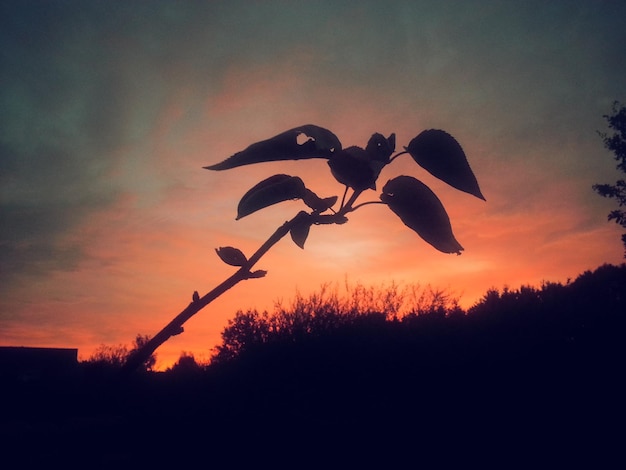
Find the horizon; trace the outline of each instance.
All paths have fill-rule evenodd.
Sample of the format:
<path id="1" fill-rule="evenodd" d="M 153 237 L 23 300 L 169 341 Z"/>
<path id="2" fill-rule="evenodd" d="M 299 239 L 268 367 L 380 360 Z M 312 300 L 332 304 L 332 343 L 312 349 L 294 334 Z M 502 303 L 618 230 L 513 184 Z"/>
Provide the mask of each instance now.
<path id="1" fill-rule="evenodd" d="M 506 291 L 513 292 L 519 291 L 526 286 L 540 290 L 545 284 L 553 283 L 563 286 L 567 286 L 583 275 L 605 266 L 626 267 L 626 262 L 614 265 L 606 263 L 591 270 L 587 270 L 565 281 L 543 281 L 538 285 L 523 284 L 518 286 L 493 286 L 486 290 L 481 297 L 470 304 L 463 305 L 460 297 L 455 297 L 453 292 L 430 285 L 416 285 L 392 283 L 388 285 L 370 286 L 357 283 L 350 285 L 346 279 L 340 292 L 338 283 L 327 283 L 315 291 L 311 295 L 337 296 L 340 301 L 348 301 L 355 295 L 359 295 L 359 289 L 381 293 L 397 288 L 399 295 L 402 299 L 398 317 L 401 319 L 410 314 L 417 305 L 417 294 L 424 294 L 429 298 L 432 293 L 440 293 L 450 296 L 445 309 L 452 307 L 456 304 L 461 308 L 465 315 L 471 315 L 470 309 L 479 305 L 486 297 L 490 291 L 495 290 L 501 294 Z M 214 350 L 210 348 L 207 353 L 198 355 L 191 351 L 181 350 L 177 356 L 171 354 L 164 363 L 159 356 L 160 349 L 156 349 L 156 365 L 152 368 L 152 372 L 166 372 L 184 355 L 191 354 L 199 365 L 205 365 L 210 363 Z M 0 345 L 0 348 L 9 349 L 30 349 L 76 351 L 77 363 L 89 362 L 90 358 L 82 354 L 79 348 L 68 346 L 47 347 L 15 345 Z M 294 297 L 281 304 L 275 304 L 273 309 L 266 310 L 248 309 L 242 308 L 233 313 L 232 320 L 238 312 L 254 311 L 261 313 L 265 311 L 272 315 L 282 308 L 292 309 L 295 302 L 300 299 L 310 300 L 310 296 L 303 296 L 300 292 L 295 292 Z M 125 343 L 113 344 L 101 344 L 90 351 L 90 355 L 102 347 L 125 347 L 129 352 L 133 345 L 132 340 Z M 220 341 L 213 346 L 214 348 L 224 343 Z"/>
<path id="2" fill-rule="evenodd" d="M 299 201 L 283 202 L 236 221 L 238 200 L 256 183 L 276 173 L 298 176 L 320 197 L 341 196 L 344 188 L 334 180 L 324 160 L 261 163 L 217 172 L 204 170 L 255 143 L 306 123 L 321 126 L 336 134 L 344 147 L 365 145 L 372 133 L 396 134 L 397 151 L 425 129 L 444 129 L 461 144 L 487 201 L 459 192 L 428 174 L 406 154 L 384 169 L 376 191 L 366 191 L 362 200 L 377 200 L 385 181 L 401 174 L 419 178 L 443 201 L 456 237 L 465 250 L 461 256 L 439 253 L 381 205 L 362 207 L 342 226 L 313 226 L 303 250 L 286 236 L 255 267 L 269 274 L 234 287 L 185 324 L 185 333 L 172 338 L 156 351 L 159 361 L 175 362 L 183 350 L 203 359 L 219 341 L 222 330 L 238 309 L 272 310 L 275 303 L 317 291 L 323 283 L 418 284 L 451 291 L 466 309 L 489 289 L 565 281 L 604 264 L 624 263 L 620 227 L 606 219 L 615 204 L 592 191 L 592 184 L 613 182 L 621 176 L 597 132 L 608 131 L 605 118 L 615 100 L 625 104 L 623 51 L 626 4 L 607 2 L 528 2 L 514 6 L 507 2 L 364 2 L 354 5 L 327 1 L 294 5 L 277 2 L 116 4 L 54 1 L 40 3 L 6 2 L 0 9 L 2 66 L 0 161 L 0 344 L 8 346 L 75 347 L 86 358 L 100 345 L 131 344 L 137 334 L 153 336 L 189 303 L 195 290 L 202 296 L 235 271 L 217 258 L 214 248 L 233 245 L 249 256 L 284 222 L 306 207 Z"/>

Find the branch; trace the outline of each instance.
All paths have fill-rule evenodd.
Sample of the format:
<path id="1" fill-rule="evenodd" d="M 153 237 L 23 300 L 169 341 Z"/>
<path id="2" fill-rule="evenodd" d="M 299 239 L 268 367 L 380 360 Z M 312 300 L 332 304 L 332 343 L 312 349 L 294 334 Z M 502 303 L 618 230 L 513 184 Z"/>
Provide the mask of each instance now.
<path id="1" fill-rule="evenodd" d="M 350 212 L 357 210 L 357 209 L 366 205 L 377 204 L 381 204 L 386 205 L 386 203 L 381 201 L 368 201 L 359 204 L 353 207 Z"/>
<path id="2" fill-rule="evenodd" d="M 337 214 L 340 215 L 345 215 L 345 214 L 350 212 L 353 210 L 352 205 L 361 194 L 364 190 L 355 190 L 345 205 L 342 206 Z"/>
<path id="3" fill-rule="evenodd" d="M 389 162 L 386 164 L 388 164 L 392 163 L 395 159 L 404 154 L 410 153 L 407 151 L 402 151 L 400 152 L 399 152 L 390 158 Z"/>
<path id="4" fill-rule="evenodd" d="M 134 371 L 150 357 L 156 349 L 172 336 L 179 334 L 183 331 L 183 324 L 212 301 L 243 280 L 264 276 L 262 271 L 253 273 L 250 270 L 271 247 L 288 234 L 298 217 L 296 216 L 279 227 L 255 253 L 249 258 L 247 263 L 242 266 L 232 275 L 204 296 L 193 301 L 157 334 L 144 345 L 129 356 L 121 370 L 121 376 L 125 376 Z"/>

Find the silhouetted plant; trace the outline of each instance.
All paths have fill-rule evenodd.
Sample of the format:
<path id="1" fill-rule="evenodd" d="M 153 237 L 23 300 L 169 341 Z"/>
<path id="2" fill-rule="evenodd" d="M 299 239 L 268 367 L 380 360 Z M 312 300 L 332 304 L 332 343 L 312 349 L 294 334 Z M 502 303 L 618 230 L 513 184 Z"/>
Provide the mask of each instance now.
<path id="1" fill-rule="evenodd" d="M 298 377 L 305 383 L 312 380 L 342 381 L 353 372 L 383 381 L 387 374 L 412 374 L 419 381 L 422 373 L 467 373 L 469 378 L 475 372 L 483 375 L 483 380 L 499 381 L 492 373 L 500 373 L 505 369 L 552 375 L 552 368 L 562 363 L 575 368 L 581 362 L 597 361 L 606 354 L 615 352 L 611 363 L 623 361 L 625 351 L 620 337 L 626 318 L 625 311 L 626 265 L 601 267 L 565 284 L 544 281 L 539 287 L 524 285 L 518 288 L 491 289 L 466 312 L 459 306 L 456 298 L 448 292 L 416 287 L 413 294 L 410 287 L 397 290 L 402 300 L 399 314 L 394 318 L 384 313 L 376 299 L 385 298 L 384 287 L 372 296 L 370 288 L 361 286 L 341 296 L 327 285 L 310 296 L 298 295 L 289 305 L 276 305 L 272 312 L 239 311 L 222 332 L 222 343 L 214 349 L 210 364 L 218 367 L 232 365 L 233 369 L 262 381 Z M 440 377 L 444 384 L 450 377 Z"/>
<path id="2" fill-rule="evenodd" d="M 177 361 L 168 371 L 180 375 L 191 375 L 198 374 L 204 371 L 205 366 L 199 363 L 196 359 L 194 354 L 183 351 Z"/>
<path id="3" fill-rule="evenodd" d="M 413 317 L 417 316 L 432 315 L 448 316 L 458 314 L 465 314 L 459 304 L 459 299 L 452 292 L 438 288 L 434 288 L 430 285 L 423 288 L 419 286 L 411 286 L 411 298 L 410 302 L 412 306 L 410 311 L 407 316 Z"/>
<path id="4" fill-rule="evenodd" d="M 615 132 L 610 136 L 605 133 L 599 132 L 603 140 L 605 148 L 613 152 L 615 160 L 618 160 L 617 169 L 626 173 L 626 106 L 621 106 L 617 101 L 613 103 L 612 114 L 603 116 L 608 122 L 609 127 Z M 616 199 L 619 207 L 624 207 L 626 204 L 626 180 L 620 179 L 614 185 L 606 184 L 597 184 L 592 187 L 600 196 Z M 624 228 L 626 228 L 626 210 L 618 209 L 610 212 L 608 216 L 608 221 L 613 220 Z M 625 248 L 624 256 L 626 259 L 626 233 L 622 235 L 622 241 Z"/>
<path id="5" fill-rule="evenodd" d="M 423 183 L 411 176 L 402 175 L 391 179 L 383 186 L 379 199 L 356 203 L 363 192 L 369 189 L 375 190 L 381 170 L 403 154 L 409 154 L 417 164 L 433 175 L 455 188 L 485 200 L 476 179 L 458 142 L 445 131 L 432 129 L 423 131 L 409 142 L 403 151 L 395 153 L 396 139 L 393 133 L 387 138 L 378 133 L 373 134 L 364 148 L 351 146 L 344 149 L 337 136 L 327 129 L 310 124 L 294 128 L 266 140 L 255 143 L 221 162 L 204 168 L 219 171 L 262 162 L 319 158 L 327 160 L 331 174 L 346 188 L 337 207 L 339 196 L 321 197 L 306 186 L 300 177 L 283 174 L 277 174 L 263 180 L 246 192 L 238 204 L 236 221 L 259 210 L 283 201 L 301 199 L 309 210 L 301 212 L 278 228 L 256 252 L 249 257 L 237 248 L 230 246 L 221 247 L 215 250 L 222 261 L 239 269 L 235 273 L 203 297 L 194 291 L 191 303 L 162 330 L 140 349 L 130 356 L 124 367 L 125 372 L 134 370 L 168 338 L 183 331 L 182 325 L 192 316 L 209 303 L 242 280 L 264 277 L 268 273 L 263 270 L 251 270 L 264 254 L 288 233 L 297 246 L 303 248 L 313 225 L 343 224 L 348 221 L 347 215 L 367 205 L 384 204 L 425 241 L 441 252 L 460 254 L 463 248 L 454 236 L 447 212 L 438 197 Z"/>
<path id="6" fill-rule="evenodd" d="M 237 312 L 222 332 L 222 343 L 215 348 L 211 363 L 223 363 L 234 359 L 251 350 L 257 350 L 261 346 L 271 343 L 278 344 L 291 344 L 317 338 L 328 338 L 341 330 L 346 331 L 364 330 L 375 326 L 380 327 L 386 324 L 409 321 L 414 318 L 439 315 L 443 318 L 462 311 L 458 304 L 458 300 L 448 292 L 418 285 L 413 285 L 402 287 L 392 282 L 389 286 L 366 286 L 359 284 L 352 286 L 346 283 L 346 295 L 340 295 L 337 288 L 324 283 L 318 291 L 306 296 L 298 293 L 289 305 L 277 303 L 273 312 L 250 310 Z"/>
<path id="7" fill-rule="evenodd" d="M 134 354 L 148 344 L 151 338 L 147 335 L 138 334 L 134 340 L 132 349 L 129 352 L 129 357 Z M 142 365 L 142 369 L 148 371 L 152 371 L 156 363 L 156 355 L 152 354 L 143 361 Z"/>
<path id="8" fill-rule="evenodd" d="M 99 365 L 105 367 L 109 367 L 118 368 L 123 366 L 128 357 L 128 350 L 127 346 L 121 344 L 116 346 L 112 346 L 103 344 L 99 346 L 85 362 L 91 365 Z"/>
<path id="9" fill-rule="evenodd" d="M 141 349 L 145 345 L 149 342 L 150 338 L 148 335 L 137 334 L 130 349 L 125 345 L 121 344 L 113 346 L 103 344 L 99 346 L 85 362 L 86 365 L 91 368 L 112 369 L 118 369 L 124 366 L 130 355 Z M 150 354 L 141 365 L 143 370 L 147 371 L 151 371 L 156 363 L 156 354 Z"/>

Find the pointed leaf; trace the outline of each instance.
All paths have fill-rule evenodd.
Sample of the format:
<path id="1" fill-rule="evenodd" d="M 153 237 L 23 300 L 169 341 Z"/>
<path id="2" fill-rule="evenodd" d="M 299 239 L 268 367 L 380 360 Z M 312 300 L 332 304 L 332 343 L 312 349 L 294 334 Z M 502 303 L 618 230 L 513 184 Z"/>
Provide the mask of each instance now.
<path id="1" fill-rule="evenodd" d="M 223 262 L 232 266 L 242 266 L 247 263 L 247 259 L 245 255 L 238 249 L 233 247 L 228 246 L 226 247 L 221 247 L 215 250 L 217 254 Z"/>
<path id="2" fill-rule="evenodd" d="M 262 181 L 249 190 L 242 198 L 238 205 L 236 221 L 237 220 L 258 210 L 277 203 L 288 200 L 302 198 L 306 189 L 302 180 L 298 177 L 281 174 L 277 174 L 270 177 Z"/>
<path id="3" fill-rule="evenodd" d="M 269 139 L 252 144 L 244 150 L 233 155 L 220 163 L 204 167 L 211 170 L 225 170 L 244 165 L 270 161 L 295 160 L 317 158 L 331 158 L 335 152 L 341 151 L 341 143 L 335 134 L 324 128 L 312 124 L 308 124 L 284 132 Z"/>
<path id="4" fill-rule="evenodd" d="M 460 254 L 463 248 L 454 237 L 449 218 L 443 205 L 437 197 L 428 187 L 418 180 L 409 176 L 399 176 L 387 182 L 380 197 L 382 201 L 386 203 L 394 213 L 399 216 L 403 223 L 413 230 L 422 238 L 438 250 L 447 253 L 455 253 Z"/>
<path id="5" fill-rule="evenodd" d="M 310 228 L 312 224 L 309 214 L 303 211 L 302 210 L 294 220 L 294 224 L 290 230 L 290 235 L 295 244 L 304 250 L 304 245 L 309 234 Z"/>
<path id="6" fill-rule="evenodd" d="M 338 198 L 337 196 L 333 196 L 325 198 L 321 198 L 316 194 L 312 191 L 305 187 L 305 191 L 303 196 L 303 200 L 306 205 L 312 209 L 317 212 L 324 212 L 335 204 Z"/>
<path id="7" fill-rule="evenodd" d="M 405 148 L 416 162 L 434 176 L 459 190 L 466 192 L 484 200 L 477 181 L 467 161 L 464 151 L 458 142 L 450 135 L 442 130 L 431 129 L 423 131 L 408 144 Z"/>
<path id="8" fill-rule="evenodd" d="M 365 149 L 373 160 L 377 160 L 385 163 L 389 163 L 390 157 L 395 149 L 395 133 L 393 133 L 387 138 L 378 133 L 374 133 L 370 138 Z"/>

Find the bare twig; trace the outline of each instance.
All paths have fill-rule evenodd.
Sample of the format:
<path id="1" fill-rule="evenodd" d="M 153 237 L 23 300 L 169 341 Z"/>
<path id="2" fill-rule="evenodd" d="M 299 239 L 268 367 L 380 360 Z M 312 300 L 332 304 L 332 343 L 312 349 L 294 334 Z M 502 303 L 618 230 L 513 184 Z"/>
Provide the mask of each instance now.
<path id="1" fill-rule="evenodd" d="M 262 277 L 265 273 L 261 271 L 251 272 L 252 268 L 268 250 L 289 232 L 298 216 L 296 216 L 279 227 L 253 255 L 249 258 L 247 263 L 241 267 L 232 275 L 212 290 L 202 297 L 194 300 L 168 324 L 142 347 L 133 353 L 127 360 L 121 370 L 123 376 L 135 370 L 153 354 L 155 350 L 172 336 L 179 334 L 183 331 L 183 324 L 207 305 L 241 281 L 258 277 Z"/>
<path id="2" fill-rule="evenodd" d="M 301 212 L 278 228 L 236 272 L 212 290 L 202 297 L 197 297 L 197 292 L 194 292 L 193 301 L 157 334 L 144 345 L 129 356 L 121 370 L 121 375 L 125 376 L 134 371 L 150 357 L 155 351 L 160 346 L 171 337 L 183 333 L 183 324 L 211 302 L 243 280 L 263 277 L 266 273 L 262 271 L 251 271 L 251 269 L 269 249 L 289 233 L 293 226 L 297 223 L 302 214 L 312 218 L 311 224 L 341 224 L 347 221 L 341 210 L 339 213 L 322 215 L 317 213 L 308 214 Z M 345 208 L 349 208 L 356 198 L 354 194 Z"/>

